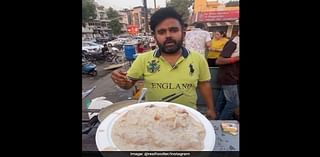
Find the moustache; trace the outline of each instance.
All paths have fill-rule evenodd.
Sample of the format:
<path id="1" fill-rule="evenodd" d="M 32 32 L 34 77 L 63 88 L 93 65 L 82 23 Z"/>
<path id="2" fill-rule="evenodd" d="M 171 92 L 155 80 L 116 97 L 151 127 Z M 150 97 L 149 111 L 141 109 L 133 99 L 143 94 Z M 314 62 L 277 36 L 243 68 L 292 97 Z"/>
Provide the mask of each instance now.
<path id="1" fill-rule="evenodd" d="M 167 40 L 165 40 L 164 42 L 164 46 L 165 45 L 169 43 L 173 43 L 176 44 L 176 41 L 171 39 Z"/>

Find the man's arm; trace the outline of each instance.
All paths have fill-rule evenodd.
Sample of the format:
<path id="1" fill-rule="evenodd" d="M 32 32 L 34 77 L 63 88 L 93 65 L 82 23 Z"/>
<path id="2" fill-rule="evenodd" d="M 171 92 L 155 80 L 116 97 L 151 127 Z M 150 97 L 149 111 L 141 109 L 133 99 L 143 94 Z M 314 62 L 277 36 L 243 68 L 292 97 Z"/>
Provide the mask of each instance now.
<path id="1" fill-rule="evenodd" d="M 207 110 L 207 115 L 209 119 L 215 119 L 216 117 L 216 115 L 214 105 L 214 98 L 212 96 L 212 90 L 211 85 L 209 81 L 202 81 L 198 83 L 199 87 L 200 93 L 203 97 L 207 106 L 208 112 Z"/>
<path id="2" fill-rule="evenodd" d="M 206 46 L 209 51 L 211 48 L 211 41 L 207 41 L 209 42 L 206 42 Z"/>
<path id="3" fill-rule="evenodd" d="M 129 89 L 133 86 L 134 86 L 137 81 L 142 78 L 143 74 L 143 67 L 144 63 L 143 62 L 143 58 L 140 57 L 142 56 L 137 56 L 137 57 L 133 63 L 132 64 L 130 68 L 126 72 L 124 71 L 120 73 L 112 73 L 112 78 L 116 84 L 120 87 L 124 89 Z"/>
<path id="4" fill-rule="evenodd" d="M 210 33 L 206 31 L 206 40 L 205 38 L 206 43 L 206 47 L 209 51 L 211 47 L 211 37 Z"/>
<path id="5" fill-rule="evenodd" d="M 235 57 L 227 58 L 221 56 L 216 60 L 216 64 L 219 65 L 232 64 L 238 61 L 239 61 L 239 56 Z"/>

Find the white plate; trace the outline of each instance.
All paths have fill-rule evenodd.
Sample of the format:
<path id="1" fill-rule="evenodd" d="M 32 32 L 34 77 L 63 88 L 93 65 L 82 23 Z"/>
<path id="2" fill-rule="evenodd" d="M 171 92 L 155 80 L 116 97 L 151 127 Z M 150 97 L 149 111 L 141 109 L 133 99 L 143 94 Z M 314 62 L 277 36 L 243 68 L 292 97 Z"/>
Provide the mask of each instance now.
<path id="1" fill-rule="evenodd" d="M 192 108 L 188 107 L 184 105 L 174 103 L 162 102 L 145 102 L 143 103 L 139 103 L 128 106 L 118 110 L 114 112 L 104 119 L 99 126 L 96 133 L 96 144 L 98 148 L 99 151 L 103 151 L 107 149 L 114 148 L 111 150 L 119 150 L 112 141 L 111 135 L 113 124 L 114 126 L 115 121 L 123 115 L 128 111 L 133 109 L 137 107 L 150 105 L 152 104 L 156 106 L 163 106 L 165 107 L 169 105 L 175 105 L 184 109 L 194 118 L 203 124 L 204 127 L 206 132 L 204 140 L 204 147 L 203 151 L 212 151 L 214 147 L 215 143 L 215 132 L 213 127 L 209 120 L 199 112 L 196 110 Z"/>

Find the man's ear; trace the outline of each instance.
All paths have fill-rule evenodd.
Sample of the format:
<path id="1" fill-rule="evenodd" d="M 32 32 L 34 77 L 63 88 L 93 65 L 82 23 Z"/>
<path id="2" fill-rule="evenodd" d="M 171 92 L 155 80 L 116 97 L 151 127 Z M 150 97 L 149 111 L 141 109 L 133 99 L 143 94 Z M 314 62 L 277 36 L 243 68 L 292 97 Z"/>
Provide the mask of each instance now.
<path id="1" fill-rule="evenodd" d="M 153 34 L 153 37 L 157 44 L 158 44 L 158 41 L 155 34 Z"/>

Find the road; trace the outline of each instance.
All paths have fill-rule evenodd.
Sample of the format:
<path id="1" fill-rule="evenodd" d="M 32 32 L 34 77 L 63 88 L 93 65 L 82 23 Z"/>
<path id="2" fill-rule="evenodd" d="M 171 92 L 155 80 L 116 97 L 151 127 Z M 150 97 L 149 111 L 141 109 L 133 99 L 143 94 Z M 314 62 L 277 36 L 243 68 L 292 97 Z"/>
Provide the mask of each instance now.
<path id="1" fill-rule="evenodd" d="M 106 62 L 102 64 L 97 63 L 97 67 L 98 75 L 94 77 L 86 75 L 82 75 L 82 89 L 85 90 L 89 89 L 94 86 L 96 86 L 96 88 L 83 102 L 83 109 L 85 106 L 85 102 L 86 100 L 90 100 L 97 97 L 106 97 L 106 100 L 108 100 L 115 103 L 121 101 L 125 100 L 129 100 L 127 99 L 132 96 L 132 90 L 123 90 L 116 86 L 113 82 L 111 78 L 111 74 L 112 70 L 105 70 L 103 69 L 111 65 L 110 63 Z M 83 114 L 83 118 L 87 118 L 87 114 Z"/>

